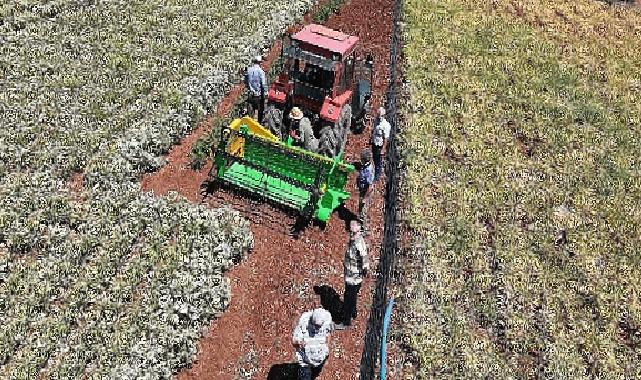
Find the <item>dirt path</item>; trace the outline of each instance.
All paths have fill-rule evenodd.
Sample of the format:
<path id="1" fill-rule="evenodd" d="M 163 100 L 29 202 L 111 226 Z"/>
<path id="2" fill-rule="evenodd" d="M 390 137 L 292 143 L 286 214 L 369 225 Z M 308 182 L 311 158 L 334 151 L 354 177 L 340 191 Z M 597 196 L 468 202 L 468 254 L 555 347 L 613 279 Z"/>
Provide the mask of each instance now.
<path id="1" fill-rule="evenodd" d="M 291 333 L 295 323 L 302 312 L 321 305 L 341 303 L 343 291 L 342 262 L 348 238 L 345 222 L 334 214 L 324 231 L 317 227 L 307 228 L 297 240 L 286 233 L 293 222 L 291 217 L 266 205 L 220 192 L 204 199 L 205 203 L 213 207 L 230 204 L 250 219 L 254 236 L 254 248 L 248 258 L 226 273 L 231 282 L 232 294 L 230 306 L 219 318 L 212 322 L 209 333 L 201 340 L 199 354 L 192 368 L 186 369 L 179 374 L 178 380 L 209 379 L 213 380 L 258 379 L 280 380 L 297 378 L 293 372 L 294 353 L 291 343 Z M 387 83 L 393 0 L 351 0 L 345 5 L 339 14 L 332 16 L 325 25 L 361 37 L 364 52 L 371 51 L 375 60 L 375 72 L 373 106 L 378 107 L 382 100 Z M 189 169 L 189 154 L 193 143 L 211 128 L 207 121 L 198 130 L 172 149 L 168 157 L 168 164 L 157 173 L 145 176 L 142 182 L 143 190 L 163 195 L 170 191 L 177 191 L 193 202 L 201 202 L 200 186 L 206 179 L 211 163 L 198 172 Z M 319 379 L 357 379 L 364 335 L 375 278 L 371 277 L 365 281 L 360 293 L 357 318 L 351 330 L 333 332 L 330 357 Z M 368 240 L 372 257 L 376 264 L 383 232 L 382 220 L 384 187 L 382 181 L 377 184 L 370 213 L 370 233 Z M 347 158 L 356 158 L 367 145 L 369 128 L 364 134 L 349 136 Z M 242 87 L 236 87 L 219 107 L 219 114 L 227 114 L 234 99 L 242 94 Z M 349 186 L 353 196 L 346 204 L 347 209 L 356 212 L 357 199 L 353 178 Z M 274 46 L 266 65 L 279 54 L 280 46 Z"/>

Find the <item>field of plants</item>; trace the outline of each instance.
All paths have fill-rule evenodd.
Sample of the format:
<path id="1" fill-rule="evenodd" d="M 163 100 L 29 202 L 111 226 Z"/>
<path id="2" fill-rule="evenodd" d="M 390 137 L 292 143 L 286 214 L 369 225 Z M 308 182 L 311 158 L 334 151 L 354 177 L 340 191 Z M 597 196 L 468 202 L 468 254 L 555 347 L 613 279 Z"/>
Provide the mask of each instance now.
<path id="1" fill-rule="evenodd" d="M 253 240 L 247 223 L 238 213 L 226 208 L 214 210 L 190 204 L 176 194 L 161 198 L 140 192 L 139 176 L 164 164 L 162 154 L 193 129 L 205 112 L 211 111 L 238 78 L 236 73 L 315 2 L 311 0 L 212 1 L 190 0 L 154 1 L 9 1 L 0 4 L 0 325 L 0 378 L 14 379 L 57 378 L 166 378 L 192 361 L 202 329 L 229 304 L 230 291 L 222 272 L 245 255 Z"/>
<path id="2" fill-rule="evenodd" d="M 419 362 L 417 378 L 460 379 L 636 379 L 641 378 L 641 234 L 641 63 L 641 10 L 637 7 L 615 7 L 599 1 L 409 0 L 404 3 L 405 71 L 411 100 L 403 107 L 407 124 L 403 129 L 401 153 L 407 171 L 406 210 L 413 237 L 411 252 L 401 260 L 405 276 L 405 332 Z"/>

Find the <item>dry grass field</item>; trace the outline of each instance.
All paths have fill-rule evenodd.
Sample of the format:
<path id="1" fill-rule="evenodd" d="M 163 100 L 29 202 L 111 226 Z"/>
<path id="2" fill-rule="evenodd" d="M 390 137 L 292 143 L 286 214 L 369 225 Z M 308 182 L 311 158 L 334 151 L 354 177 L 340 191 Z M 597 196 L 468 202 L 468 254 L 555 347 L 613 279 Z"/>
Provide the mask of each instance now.
<path id="1" fill-rule="evenodd" d="M 641 119 L 641 10 L 637 7 L 610 6 L 597 1 L 409 0 L 405 4 L 405 68 L 411 99 L 404 110 L 408 124 L 402 129 L 402 154 L 406 169 L 407 218 L 414 234 L 413 251 L 402 261 L 406 277 L 405 298 L 411 311 L 405 331 L 420 360 L 418 378 L 461 379 L 518 379 L 541 378 L 566 379 L 641 379 L 641 256 L 639 252 L 641 224 Z"/>

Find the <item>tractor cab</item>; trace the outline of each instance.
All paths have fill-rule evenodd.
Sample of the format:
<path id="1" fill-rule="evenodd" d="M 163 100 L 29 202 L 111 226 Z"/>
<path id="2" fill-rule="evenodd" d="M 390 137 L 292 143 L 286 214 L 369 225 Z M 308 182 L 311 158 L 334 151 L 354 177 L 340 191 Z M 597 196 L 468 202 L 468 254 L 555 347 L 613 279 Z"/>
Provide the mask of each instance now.
<path id="1" fill-rule="evenodd" d="M 268 103 L 283 110 L 285 125 L 288 111 L 294 106 L 301 108 L 314 124 L 315 132 L 320 133 L 322 126 L 340 124 L 340 128 L 351 126 L 353 117 L 364 116 L 364 111 L 371 95 L 372 67 L 373 62 L 370 55 L 366 60 L 359 59 L 355 50 L 360 39 L 319 25 L 311 24 L 294 34 L 288 33 L 284 36 L 281 57 L 283 64 L 282 72 L 274 82 L 268 93 Z"/>

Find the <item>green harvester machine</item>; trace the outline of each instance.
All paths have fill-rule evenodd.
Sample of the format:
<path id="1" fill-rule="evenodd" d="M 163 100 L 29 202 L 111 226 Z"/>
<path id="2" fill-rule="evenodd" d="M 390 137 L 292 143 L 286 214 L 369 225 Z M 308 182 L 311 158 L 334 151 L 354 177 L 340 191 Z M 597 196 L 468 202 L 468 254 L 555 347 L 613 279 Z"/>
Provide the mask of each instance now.
<path id="1" fill-rule="evenodd" d="M 234 121 L 222 130 L 218 146 L 215 150 L 214 164 L 209 175 L 211 181 L 230 185 L 294 210 L 307 221 L 315 219 L 326 223 L 334 210 L 350 197 L 350 193 L 345 190 L 349 176 L 355 167 L 342 161 L 342 153 L 333 159 L 291 145 L 291 138 L 286 142 L 281 141 L 268 130 L 250 117 L 243 117 Z"/>

